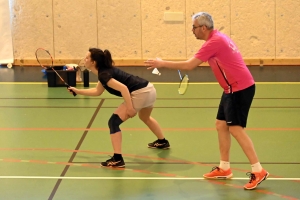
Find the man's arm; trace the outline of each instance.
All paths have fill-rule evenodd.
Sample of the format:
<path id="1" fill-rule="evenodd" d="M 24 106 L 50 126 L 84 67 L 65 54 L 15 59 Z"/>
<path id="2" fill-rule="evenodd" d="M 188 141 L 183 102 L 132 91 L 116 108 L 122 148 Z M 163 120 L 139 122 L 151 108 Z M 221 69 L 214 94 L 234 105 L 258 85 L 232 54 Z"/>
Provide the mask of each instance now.
<path id="1" fill-rule="evenodd" d="M 193 57 L 188 60 L 184 61 L 166 61 L 158 59 L 153 60 L 149 60 L 145 61 L 145 66 L 149 67 L 146 69 L 160 68 L 164 67 L 165 68 L 180 70 L 191 70 L 195 68 L 204 62 L 194 57 Z"/>

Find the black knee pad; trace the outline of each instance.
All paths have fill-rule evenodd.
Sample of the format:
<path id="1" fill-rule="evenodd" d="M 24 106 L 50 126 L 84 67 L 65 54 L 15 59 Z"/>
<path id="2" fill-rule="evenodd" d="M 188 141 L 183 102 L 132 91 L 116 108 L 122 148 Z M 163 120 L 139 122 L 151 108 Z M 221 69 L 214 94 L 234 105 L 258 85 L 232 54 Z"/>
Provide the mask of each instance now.
<path id="1" fill-rule="evenodd" d="M 113 133 L 119 132 L 121 131 L 119 127 L 123 122 L 117 114 L 113 114 L 110 119 L 109 118 L 108 125 L 110 130 L 110 134 L 115 134 Z"/>

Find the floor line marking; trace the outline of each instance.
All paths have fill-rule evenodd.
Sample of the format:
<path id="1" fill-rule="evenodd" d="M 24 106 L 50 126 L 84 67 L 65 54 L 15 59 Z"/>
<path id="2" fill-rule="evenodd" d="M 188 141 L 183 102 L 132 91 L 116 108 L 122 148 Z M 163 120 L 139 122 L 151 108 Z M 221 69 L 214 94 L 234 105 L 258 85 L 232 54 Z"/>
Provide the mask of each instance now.
<path id="1" fill-rule="evenodd" d="M 223 180 L 221 179 L 206 179 L 202 177 L 70 177 L 50 176 L 0 176 L 0 179 L 62 179 L 81 180 Z M 289 180 L 299 181 L 300 179 L 300 178 L 269 178 L 265 180 L 280 181 L 291 181 Z M 231 180 L 249 180 L 249 178 L 231 178 Z"/>
<path id="2" fill-rule="evenodd" d="M 62 178 L 61 176 L 57 177 L 39 176 L 20 176 L 24 179 L 30 179 L 28 178 L 35 179 L 47 179 L 45 178 L 52 179 L 57 179 L 61 181 L 63 179 L 76 180 L 74 179 L 81 180 L 100 180 L 100 179 L 104 180 L 123 179 L 128 180 L 131 178 L 131 180 L 136 180 L 139 178 L 139 180 L 144 180 L 149 179 L 156 180 L 160 179 L 161 180 L 185 180 L 204 181 L 203 177 L 195 178 L 190 178 L 183 176 L 185 177 L 170 174 L 162 173 L 156 173 L 150 172 L 150 174 L 153 174 L 161 176 L 168 176 L 163 178 L 161 177 L 132 177 L 113 177 L 113 179 L 110 177 L 64 177 Z M 226 183 L 226 181 L 223 181 L 219 179 L 207 179 L 209 180 L 205 180 L 209 183 L 227 186 L 235 188 L 243 188 L 242 186 L 233 184 L 232 182 Z M 287 196 L 275 193 L 267 190 L 263 190 L 259 189 L 260 190 L 255 190 L 255 192 L 262 193 L 270 195 L 277 196 L 284 198 L 287 198 Z M 149 174 L 147 171 L 143 170 L 133 170 L 131 171 L 138 172 Z M 126 168 L 110 168 L 108 169 L 115 170 L 129 170 Z M 14 178 L 15 179 L 19 178 L 20 180 L 20 177 L 16 176 L 13 177 L 9 176 L 10 179 Z M 233 178 L 236 179 L 248 180 L 248 178 Z M 290 197 L 288 198 L 290 199 L 294 199 L 296 198 Z M 279 180 L 278 177 L 275 179 Z M 0 177 L 0 181 L 1 179 L 3 177 Z M 300 182 L 300 181 L 294 181 L 296 182 Z M 80 165 L 83 166 L 85 165 Z M 169 178 L 172 177 L 174 178 Z M 272 179 L 271 177 L 270 180 Z"/>
<path id="3" fill-rule="evenodd" d="M 45 128 L 32 127 L 24 128 L 26 127 L 20 128 L 16 127 L 0 127 L 1 132 L 2 131 L 106 131 L 110 129 L 106 127 L 92 128 L 70 128 L 72 127 L 66 128 L 59 128 L 43 127 Z M 279 127 L 269 128 L 256 128 L 252 127 L 254 128 L 247 128 L 244 130 L 251 131 L 299 131 L 300 127 L 290 128 L 283 128 Z M 195 127 L 197 128 L 162 128 L 162 130 L 167 131 L 213 131 L 217 130 L 214 127 L 210 128 L 200 128 Z M 123 130 L 130 131 L 147 131 L 150 129 L 146 128 L 123 128 Z"/>
<path id="4" fill-rule="evenodd" d="M 257 82 L 254 84 L 267 85 L 276 85 L 281 84 L 296 85 L 300 84 L 300 82 Z M 6 85 L 4 84 L 8 85 L 10 84 L 13 85 L 32 84 L 36 85 L 41 84 L 47 84 L 47 82 L 0 82 L 0 86 L 1 84 Z M 216 82 L 191 82 L 188 84 L 193 85 L 216 85 L 220 83 Z M 180 83 L 178 82 L 152 82 L 153 84 L 160 85 L 177 85 Z M 90 84 L 97 84 L 97 82 L 90 82 Z M 81 83 L 76 83 L 79 84 Z"/>
<path id="5" fill-rule="evenodd" d="M 64 162 L 58 163 L 57 161 L 57 164 L 61 164 L 65 165 L 65 167 L 62 172 L 60 176 L 60 177 L 64 177 L 71 165 L 72 167 L 73 163 L 72 163 L 76 156 L 81 146 L 89 131 L 87 130 L 85 130 L 82 135 L 75 148 L 75 152 L 74 150 L 68 162 Z M 89 129 L 92 125 L 105 100 L 106 99 L 102 99 L 98 105 L 91 118 L 86 128 L 87 129 Z M 55 195 L 57 190 L 61 183 L 62 179 L 58 179 L 48 199 L 51 200 L 52 200 Z"/>

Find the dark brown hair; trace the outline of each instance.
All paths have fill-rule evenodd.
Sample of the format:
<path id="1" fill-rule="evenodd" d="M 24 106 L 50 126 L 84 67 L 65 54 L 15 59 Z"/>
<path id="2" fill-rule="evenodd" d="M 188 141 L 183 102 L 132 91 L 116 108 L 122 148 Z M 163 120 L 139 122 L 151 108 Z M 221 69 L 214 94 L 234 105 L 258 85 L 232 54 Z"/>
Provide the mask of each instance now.
<path id="1" fill-rule="evenodd" d="M 102 68 L 108 68 L 113 67 L 114 63 L 114 61 L 112 59 L 111 53 L 106 48 L 103 52 L 101 49 L 97 48 L 89 48 L 90 56 L 91 56 L 91 60 L 96 62 L 96 67 L 97 69 Z"/>

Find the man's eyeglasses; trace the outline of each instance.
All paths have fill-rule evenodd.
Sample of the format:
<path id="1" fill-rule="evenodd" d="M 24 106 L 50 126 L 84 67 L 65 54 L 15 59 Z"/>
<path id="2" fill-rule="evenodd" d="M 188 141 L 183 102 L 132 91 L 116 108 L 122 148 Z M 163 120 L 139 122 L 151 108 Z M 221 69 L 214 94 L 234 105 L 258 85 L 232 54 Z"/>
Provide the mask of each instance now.
<path id="1" fill-rule="evenodd" d="M 198 27 L 194 26 L 192 27 L 193 31 L 196 31 L 194 30 L 200 27 L 205 26 L 203 25 L 199 25 L 201 26 L 196 26 Z"/>

